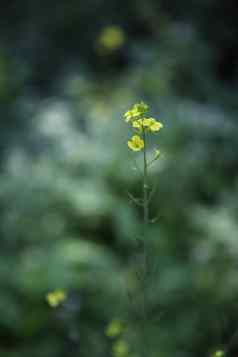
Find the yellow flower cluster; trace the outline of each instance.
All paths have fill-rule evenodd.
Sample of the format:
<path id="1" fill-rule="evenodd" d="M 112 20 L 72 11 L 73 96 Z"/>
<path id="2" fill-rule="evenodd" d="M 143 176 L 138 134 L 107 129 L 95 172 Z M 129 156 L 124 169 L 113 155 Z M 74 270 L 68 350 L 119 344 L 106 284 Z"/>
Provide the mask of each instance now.
<path id="1" fill-rule="evenodd" d="M 161 129 L 163 128 L 163 124 L 155 119 L 150 117 L 145 117 L 145 115 L 149 109 L 148 105 L 143 102 L 141 102 L 133 105 L 131 109 L 127 111 L 124 115 L 125 119 L 126 122 L 131 124 L 132 128 L 139 134 L 149 132 L 153 133 L 157 132 Z M 143 149 L 144 149 L 145 144 L 144 143 L 144 139 L 139 136 L 141 135 L 133 135 L 131 139 L 128 142 L 128 146 L 131 150 L 135 151 L 139 151 Z"/>
<path id="2" fill-rule="evenodd" d="M 58 289 L 51 292 L 50 292 L 46 295 L 46 299 L 48 303 L 51 307 L 56 307 L 65 301 L 67 297 L 67 295 L 65 291 L 60 289 Z"/>
<path id="3" fill-rule="evenodd" d="M 138 119 L 142 116 L 147 112 L 149 108 L 148 105 L 143 102 L 138 103 L 134 104 L 132 108 L 124 114 L 125 120 L 126 122 L 130 122 L 132 120 Z"/>
<path id="4" fill-rule="evenodd" d="M 142 119 L 134 120 L 132 124 L 133 128 L 138 129 L 139 132 L 141 132 L 144 130 L 142 129 L 147 130 L 152 132 L 156 132 L 159 131 L 162 127 L 163 129 L 163 124 L 157 121 L 153 118 L 144 118 Z"/>

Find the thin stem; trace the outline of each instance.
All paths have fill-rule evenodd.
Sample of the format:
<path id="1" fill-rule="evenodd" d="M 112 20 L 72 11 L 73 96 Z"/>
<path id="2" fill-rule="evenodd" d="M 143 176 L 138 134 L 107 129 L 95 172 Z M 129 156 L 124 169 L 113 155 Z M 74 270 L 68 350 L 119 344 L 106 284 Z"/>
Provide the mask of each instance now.
<path id="1" fill-rule="evenodd" d="M 149 214 L 148 195 L 148 171 L 147 154 L 147 150 L 146 133 L 144 129 L 143 130 L 144 149 L 143 152 L 144 165 L 143 172 L 143 217 L 144 227 L 148 224 L 149 220 Z"/>
<path id="2" fill-rule="evenodd" d="M 148 347 L 148 342 L 146 336 L 147 307 L 146 290 L 146 283 L 148 271 L 148 257 L 146 247 L 146 229 L 149 222 L 149 208 L 148 191 L 149 187 L 148 182 L 148 171 L 147 152 L 147 148 L 146 133 L 144 129 L 142 133 L 144 142 L 143 157 L 143 189 L 143 234 L 143 255 L 144 259 L 143 268 L 142 291 L 142 299 L 143 329 L 143 356 L 145 357 L 149 354 Z"/>

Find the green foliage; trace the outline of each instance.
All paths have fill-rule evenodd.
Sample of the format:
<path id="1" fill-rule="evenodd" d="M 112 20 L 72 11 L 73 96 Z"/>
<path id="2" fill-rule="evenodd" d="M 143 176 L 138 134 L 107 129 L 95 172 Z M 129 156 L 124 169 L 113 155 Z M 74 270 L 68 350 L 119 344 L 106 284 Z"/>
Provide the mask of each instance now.
<path id="1" fill-rule="evenodd" d="M 153 115 L 164 123 L 164 129 L 152 139 L 154 146 L 162 149 L 158 165 L 153 166 L 150 184 L 157 186 L 151 204 L 150 218 L 154 221 L 147 234 L 151 276 L 147 281 L 148 320 L 143 327 L 149 343 L 149 356 L 205 356 L 223 353 L 227 356 L 237 355 L 235 332 L 237 328 L 237 263 L 238 199 L 237 160 L 238 155 L 237 96 L 237 61 L 225 63 L 232 47 L 236 60 L 237 25 L 230 31 L 230 19 L 238 17 L 227 9 L 226 2 L 202 1 L 196 6 L 188 1 L 168 3 L 153 0 L 145 2 L 95 2 L 92 7 L 85 2 L 17 2 L 2 9 L 0 63 L 1 140 L 0 213 L 1 260 L 0 275 L 0 354 L 7 357 L 109 356 L 113 354 L 117 357 L 128 345 L 130 357 L 140 357 L 140 325 L 138 317 L 141 305 L 135 268 L 141 258 L 138 242 L 141 232 L 141 210 L 132 203 L 128 191 L 140 200 L 141 176 L 135 167 L 134 154 L 127 149 L 128 131 L 121 115 L 134 103 L 143 100 L 149 104 Z M 66 289 L 68 298 L 62 306 L 51 310 L 46 301 L 46 294 L 56 289 Z M 109 322 L 119 320 L 125 324 L 125 335 L 112 341 L 104 334 Z M 100 38 L 107 28 L 116 30 L 113 35 L 120 45 L 113 47 L 106 31 L 112 51 L 98 52 Z M 222 14 L 222 9 L 230 14 L 228 24 Z M 214 10 L 217 15 L 215 24 L 210 17 Z M 227 66 L 232 70 L 232 80 L 226 72 Z"/>

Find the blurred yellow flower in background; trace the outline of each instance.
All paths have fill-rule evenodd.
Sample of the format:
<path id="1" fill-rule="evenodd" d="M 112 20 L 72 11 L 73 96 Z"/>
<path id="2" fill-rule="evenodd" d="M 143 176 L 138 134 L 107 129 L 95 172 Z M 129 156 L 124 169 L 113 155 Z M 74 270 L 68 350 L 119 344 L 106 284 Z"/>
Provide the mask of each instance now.
<path id="1" fill-rule="evenodd" d="M 222 350 L 218 350 L 214 352 L 211 357 L 224 357 L 225 355 L 224 351 Z"/>
<path id="2" fill-rule="evenodd" d="M 114 343 L 112 348 L 113 356 L 116 357 L 124 357 L 128 355 L 129 351 L 129 347 L 126 341 L 125 341 L 121 339 L 119 340 L 118 340 Z"/>
<path id="3" fill-rule="evenodd" d="M 117 319 L 115 319 L 111 321 L 107 327 L 105 333 L 107 336 L 113 338 L 118 336 L 122 333 L 124 329 L 123 325 L 121 321 Z"/>
<path id="4" fill-rule="evenodd" d="M 65 301 L 67 297 L 67 295 L 65 291 L 61 289 L 58 289 L 51 292 L 50 292 L 46 295 L 46 299 L 48 303 L 51 307 L 56 307 Z"/>
<path id="5" fill-rule="evenodd" d="M 103 29 L 99 35 L 98 40 L 97 38 L 97 43 L 100 49 L 102 49 L 108 52 L 112 52 L 122 47 L 125 42 L 125 34 L 123 30 L 123 29 L 118 26 L 108 26 Z"/>

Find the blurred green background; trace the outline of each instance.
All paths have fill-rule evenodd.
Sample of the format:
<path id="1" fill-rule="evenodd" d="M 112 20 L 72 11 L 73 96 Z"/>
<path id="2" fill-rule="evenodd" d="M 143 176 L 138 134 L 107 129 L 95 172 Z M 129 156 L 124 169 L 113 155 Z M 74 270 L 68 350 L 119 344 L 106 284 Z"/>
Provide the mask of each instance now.
<path id="1" fill-rule="evenodd" d="M 128 331 L 125 337 L 130 349 L 128 357 L 140 357 L 140 333 L 136 333 L 138 325 L 139 300 L 133 268 L 136 260 L 136 239 L 141 231 L 141 211 L 129 201 L 127 191 L 139 196 L 141 180 L 133 168 L 133 157 L 126 146 L 129 131 L 122 118 L 124 112 L 135 102 L 143 100 L 149 104 L 153 115 L 165 124 L 158 138 L 158 145 L 163 155 L 150 177 L 158 186 L 151 205 L 151 216 L 159 215 L 158 221 L 151 226 L 146 237 L 156 268 L 147 283 L 147 319 L 144 329 L 149 342 L 148 357 L 172 357 L 209 356 L 215 349 L 227 347 L 229 356 L 237 356 L 238 344 L 235 333 L 238 327 L 238 276 L 237 272 L 238 242 L 238 39 L 238 9 L 236 1 L 201 0 L 197 1 L 179 0 L 93 0 L 45 1 L 2 1 L 0 17 L 0 228 L 0 355 L 4 357 L 103 357 L 112 355 L 113 342 L 105 336 L 105 328 L 112 319 L 119 318 L 127 323 Z M 56 287 L 68 290 L 68 300 L 63 307 L 52 309 L 46 304 L 45 295 Z M 127 297 L 128 290 L 133 298 L 131 303 Z M 125 357 L 118 353 L 113 357 Z"/>

